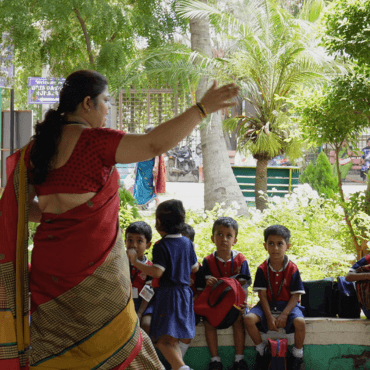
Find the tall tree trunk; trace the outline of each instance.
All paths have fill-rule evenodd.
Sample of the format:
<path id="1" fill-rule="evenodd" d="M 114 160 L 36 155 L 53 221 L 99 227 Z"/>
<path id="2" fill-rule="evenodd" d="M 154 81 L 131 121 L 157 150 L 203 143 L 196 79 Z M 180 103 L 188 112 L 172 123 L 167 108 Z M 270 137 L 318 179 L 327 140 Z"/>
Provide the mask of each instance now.
<path id="1" fill-rule="evenodd" d="M 241 191 L 231 168 L 225 141 L 223 135 L 220 112 L 212 115 L 211 122 L 200 129 L 202 148 L 205 190 L 204 193 L 204 207 L 208 210 L 212 209 L 216 203 L 224 202 L 228 205 L 236 201 L 240 207 L 239 214 L 248 214 L 247 206 Z M 212 54 L 209 30 L 209 18 L 203 18 L 197 18 L 190 21 L 191 43 L 192 50 L 199 51 L 212 58 Z M 200 82 L 196 94 L 198 100 L 200 100 L 207 88 L 208 82 L 206 77 L 203 77 Z M 201 1 L 207 4 L 206 0 Z"/>
<path id="2" fill-rule="evenodd" d="M 361 259 L 362 257 L 362 249 L 360 245 L 358 243 L 357 238 L 354 232 L 352 224 L 346 207 L 344 194 L 342 185 L 340 168 L 339 159 L 339 152 L 341 147 L 336 145 L 335 149 L 336 157 L 336 162 L 337 174 L 339 191 L 343 206 L 342 207 L 344 212 L 345 218 L 345 220 L 349 229 L 351 237 L 357 253 L 357 259 Z"/>
<path id="3" fill-rule="evenodd" d="M 255 190 L 255 199 L 256 207 L 258 210 L 262 211 L 268 208 L 267 191 L 267 167 L 269 159 L 262 156 L 255 159 L 257 160 L 256 167 Z"/>

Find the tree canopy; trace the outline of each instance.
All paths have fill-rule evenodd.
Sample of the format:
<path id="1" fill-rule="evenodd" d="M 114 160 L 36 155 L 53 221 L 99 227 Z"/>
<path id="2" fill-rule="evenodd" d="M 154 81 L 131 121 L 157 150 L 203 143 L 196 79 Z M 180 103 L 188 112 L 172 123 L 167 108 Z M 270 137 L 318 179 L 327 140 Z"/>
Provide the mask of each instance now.
<path id="1" fill-rule="evenodd" d="M 21 0 L 13 2 L 0 2 L 0 33 L 8 32 L 14 46 L 16 73 L 16 87 L 26 92 L 27 77 L 34 76 L 41 76 L 42 65 L 48 65 L 52 76 L 66 76 L 75 70 L 83 68 L 94 69 L 106 75 L 113 86 L 117 86 L 117 82 L 121 81 L 127 64 L 135 55 L 138 49 L 148 46 L 156 47 L 167 42 L 173 38 L 174 33 L 184 27 L 184 21 L 178 19 L 174 13 L 174 0 L 163 1 L 157 0 L 119 0 L 115 1 L 107 0 L 102 1 L 88 0 L 78 2 L 73 0 L 50 1 L 46 0 Z"/>
<path id="2" fill-rule="evenodd" d="M 324 21 L 326 29 L 323 41 L 326 48 L 332 53 L 357 60 L 362 64 L 369 64 L 370 58 L 370 0 L 337 0 L 330 5 L 325 16 Z"/>

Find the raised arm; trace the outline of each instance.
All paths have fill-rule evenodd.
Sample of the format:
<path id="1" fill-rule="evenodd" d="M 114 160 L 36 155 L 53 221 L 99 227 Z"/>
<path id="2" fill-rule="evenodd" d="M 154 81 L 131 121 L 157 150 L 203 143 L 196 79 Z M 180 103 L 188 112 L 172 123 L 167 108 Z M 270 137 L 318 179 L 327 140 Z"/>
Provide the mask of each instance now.
<path id="1" fill-rule="evenodd" d="M 202 118 L 199 110 L 197 106 L 192 106 L 182 114 L 164 123 L 159 125 L 147 134 L 143 135 L 130 134 L 126 134 L 121 140 L 116 151 L 116 163 L 131 163 L 146 160 L 162 154 L 175 146 L 185 137 L 190 134 L 197 124 L 201 122 Z M 228 101 L 239 93 L 239 88 L 232 84 L 226 85 L 218 89 L 216 81 L 205 94 L 201 101 L 208 115 L 223 108 L 233 106 L 237 103 Z"/>

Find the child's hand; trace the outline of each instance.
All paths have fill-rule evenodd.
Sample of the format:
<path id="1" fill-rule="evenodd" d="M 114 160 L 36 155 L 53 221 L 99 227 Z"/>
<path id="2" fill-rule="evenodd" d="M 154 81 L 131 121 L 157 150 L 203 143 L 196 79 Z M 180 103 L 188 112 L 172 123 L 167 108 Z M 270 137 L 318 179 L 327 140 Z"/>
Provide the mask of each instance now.
<path id="1" fill-rule="evenodd" d="M 243 304 L 240 305 L 241 311 L 240 309 L 240 313 L 242 316 L 245 312 L 247 305 L 247 301 L 244 301 Z"/>
<path id="2" fill-rule="evenodd" d="M 285 328 L 286 326 L 288 315 L 284 313 L 282 313 L 276 318 L 276 322 L 275 323 L 277 328 Z"/>
<path id="3" fill-rule="evenodd" d="M 278 329 L 276 325 L 276 319 L 273 317 L 269 319 L 267 319 L 268 329 L 272 331 L 278 331 Z"/>
<path id="4" fill-rule="evenodd" d="M 213 286 L 216 282 L 217 284 L 218 279 L 212 276 L 212 277 L 207 278 L 206 281 L 206 286 Z"/>
<path id="5" fill-rule="evenodd" d="M 134 262 L 135 262 L 137 258 L 137 254 L 136 250 L 131 248 L 132 249 L 127 249 L 127 251 L 126 252 L 130 262 L 132 263 L 130 264 L 134 264 Z"/>
<path id="6" fill-rule="evenodd" d="M 190 279 L 190 283 L 189 286 L 192 286 L 194 284 L 194 280 L 192 279 Z"/>

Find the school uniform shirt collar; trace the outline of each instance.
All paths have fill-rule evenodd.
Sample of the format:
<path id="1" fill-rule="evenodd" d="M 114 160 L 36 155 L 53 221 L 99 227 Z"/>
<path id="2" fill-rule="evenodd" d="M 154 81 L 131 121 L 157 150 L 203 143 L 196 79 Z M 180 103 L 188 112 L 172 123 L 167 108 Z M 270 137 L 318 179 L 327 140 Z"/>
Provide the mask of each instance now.
<path id="1" fill-rule="evenodd" d="M 271 265 L 270 264 L 270 269 L 274 272 L 279 272 L 283 271 L 287 266 L 289 262 L 289 260 L 288 256 L 285 255 L 284 258 L 283 268 L 277 271 L 275 271 Z M 266 261 L 267 261 L 267 266 L 269 266 L 269 262 L 270 258 L 269 256 Z"/>
<path id="2" fill-rule="evenodd" d="M 181 238 L 182 236 L 182 234 L 178 233 L 180 234 L 168 234 L 165 236 L 163 237 L 166 238 Z"/>
<path id="3" fill-rule="evenodd" d="M 217 251 L 214 251 L 213 254 L 213 256 L 217 258 L 219 260 L 224 263 L 231 261 L 231 257 L 228 261 L 223 260 L 221 257 L 217 256 L 216 255 Z M 235 258 L 238 254 L 239 252 L 232 250 L 231 252 L 232 254 L 232 256 L 235 260 Z"/>

